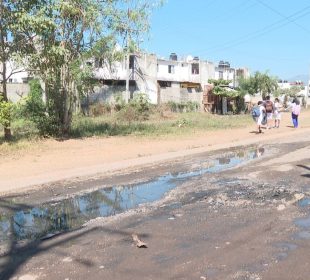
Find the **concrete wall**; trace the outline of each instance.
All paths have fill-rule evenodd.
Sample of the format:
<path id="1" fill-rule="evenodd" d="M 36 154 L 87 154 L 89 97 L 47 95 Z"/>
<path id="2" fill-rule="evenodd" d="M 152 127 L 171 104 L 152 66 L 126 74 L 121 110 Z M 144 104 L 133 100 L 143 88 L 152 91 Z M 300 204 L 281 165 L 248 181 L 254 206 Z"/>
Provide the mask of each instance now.
<path id="1" fill-rule="evenodd" d="M 160 88 L 160 103 L 166 103 L 170 101 L 178 103 L 185 103 L 190 101 L 195 102 L 202 104 L 203 94 L 203 92 L 198 92 L 193 88 L 188 90 L 187 88 L 180 88 L 180 84 L 178 83 L 172 83 L 171 86 L 172 87 Z"/>
<path id="2" fill-rule="evenodd" d="M 23 97 L 28 95 L 30 89 L 28 84 L 22 83 L 10 83 L 6 85 L 8 86 L 7 87 L 8 99 L 13 102 L 15 103 L 17 102 Z"/>
<path id="3" fill-rule="evenodd" d="M 147 94 L 152 104 L 157 104 L 158 100 L 157 74 L 157 57 L 154 55 L 143 54 L 139 54 L 135 56 L 134 64 L 134 68 L 132 71 L 132 79 L 136 81 L 136 93 L 143 93 Z"/>
<path id="4" fill-rule="evenodd" d="M 105 85 L 101 86 L 97 86 L 94 88 L 94 92 L 89 94 L 89 98 L 88 99 L 89 105 L 96 103 L 115 103 L 117 97 L 118 98 L 119 97 L 125 100 L 125 86 L 110 86 Z M 135 87 L 130 87 L 130 92 L 134 92 L 135 91 Z M 88 102 L 85 101 L 87 100 L 83 101 L 83 105 L 84 105 Z"/>
<path id="5" fill-rule="evenodd" d="M 29 76 L 28 73 L 24 68 L 14 65 L 14 62 L 10 61 L 6 63 L 6 77 L 8 78 L 8 82 L 14 84 L 18 83 L 22 83 L 27 80 Z M 2 71 L 3 67 L 2 63 L 1 65 L 0 63 L 0 71 Z M 14 74 L 11 73 L 15 72 L 14 73 Z M 1 78 L 2 80 L 2 77 Z"/>

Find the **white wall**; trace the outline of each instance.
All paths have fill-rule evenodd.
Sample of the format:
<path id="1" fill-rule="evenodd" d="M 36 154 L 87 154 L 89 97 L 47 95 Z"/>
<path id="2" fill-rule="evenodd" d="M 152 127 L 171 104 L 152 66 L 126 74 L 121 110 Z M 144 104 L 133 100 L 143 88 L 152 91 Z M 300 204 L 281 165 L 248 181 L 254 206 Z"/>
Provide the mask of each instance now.
<path id="1" fill-rule="evenodd" d="M 24 83 L 24 81 L 27 81 L 28 75 L 29 77 L 28 72 L 21 67 L 17 67 L 13 62 L 9 62 L 6 64 L 7 70 L 6 68 L 7 74 L 6 72 L 6 77 L 9 78 L 8 83 Z M 12 72 L 17 72 L 19 73 L 12 74 Z M 3 78 L 1 77 L 0 77 L 1 80 Z M 2 64 L 1 66 L 1 70 L 2 68 Z"/>

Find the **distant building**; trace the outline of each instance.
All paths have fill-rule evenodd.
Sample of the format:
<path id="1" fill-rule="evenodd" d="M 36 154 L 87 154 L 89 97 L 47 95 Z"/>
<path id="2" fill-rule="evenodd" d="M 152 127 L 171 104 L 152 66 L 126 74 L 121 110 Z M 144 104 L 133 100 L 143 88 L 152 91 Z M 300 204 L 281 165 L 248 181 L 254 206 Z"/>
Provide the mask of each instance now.
<path id="1" fill-rule="evenodd" d="M 235 69 L 231 67 L 229 62 L 220 61 L 217 67 L 211 62 L 196 57 L 188 56 L 184 58 L 180 58 L 176 53 L 171 53 L 169 59 L 159 58 L 154 54 L 138 53 L 134 53 L 129 56 L 129 62 L 124 59 L 120 61 L 116 61 L 111 64 L 103 59 L 94 60 L 90 60 L 86 63 L 93 66 L 94 78 L 99 81 L 99 85 L 95 87 L 94 91 L 88 93 L 86 98 L 83 102 L 85 106 L 98 102 L 116 102 L 116 98 L 122 98 L 123 100 L 132 99 L 136 93 L 145 93 L 149 98 L 151 103 L 156 104 L 165 103 L 169 101 L 173 101 L 178 103 L 192 101 L 202 104 L 204 87 L 208 84 L 209 79 L 223 79 L 231 81 L 230 87 L 236 87 L 238 77 L 246 77 L 250 74 L 247 68 L 241 68 Z M 8 87 L 9 97 L 12 101 L 16 101 L 29 92 L 29 87 L 27 83 L 30 78 L 27 72 L 20 69 L 20 72 L 12 75 L 8 81 Z M 128 80 L 129 88 L 129 96 L 127 96 L 126 87 L 126 80 Z M 127 72 L 127 63 L 129 63 L 128 68 Z M 12 66 L 9 71 L 11 74 Z"/>
<path id="2" fill-rule="evenodd" d="M 180 102 L 195 101 L 201 103 L 202 99 L 203 86 L 207 84 L 209 79 L 214 79 L 215 73 L 215 68 L 213 63 L 201 60 L 197 57 L 193 57 L 189 56 L 185 59 L 178 59 L 178 56 L 173 52 L 168 59 L 158 58 L 156 55 L 150 54 L 137 53 L 131 55 L 129 61 L 129 85 L 130 97 L 132 98 L 135 93 L 143 93 L 147 94 L 151 102 L 155 104 L 165 103 L 169 101 Z M 102 86 L 96 88 L 95 92 L 90 97 L 90 101 L 113 101 L 116 92 L 124 98 L 126 78 L 126 63 L 124 62 L 117 62 L 110 66 L 99 64 L 95 71 L 95 77 L 101 81 Z"/>
<path id="3" fill-rule="evenodd" d="M 7 91 L 8 99 L 14 102 L 17 102 L 21 97 L 26 96 L 29 92 L 29 87 L 28 82 L 30 78 L 28 72 L 21 67 L 16 67 L 13 62 L 8 62 L 6 65 L 7 70 L 6 68 L 7 74 L 6 72 L 7 84 Z M 2 70 L 4 65 L 0 64 L 0 65 L 0 70 Z M 0 74 L 0 82 L 1 84 L 3 78 Z"/>
<path id="4" fill-rule="evenodd" d="M 232 87 L 235 87 L 235 80 L 236 78 L 235 73 L 235 69 L 231 67 L 229 62 L 225 61 L 220 61 L 215 69 L 215 77 L 213 77 L 217 80 L 222 79 L 227 81 L 231 81 L 229 85 Z"/>

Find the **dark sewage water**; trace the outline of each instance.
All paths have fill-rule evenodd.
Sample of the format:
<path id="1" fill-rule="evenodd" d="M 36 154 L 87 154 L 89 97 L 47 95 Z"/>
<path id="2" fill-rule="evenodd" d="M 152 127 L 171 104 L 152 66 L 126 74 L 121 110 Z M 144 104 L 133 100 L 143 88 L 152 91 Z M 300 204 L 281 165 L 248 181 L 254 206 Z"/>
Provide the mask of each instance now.
<path id="1" fill-rule="evenodd" d="M 30 240 L 41 239 L 54 234 L 78 228 L 87 221 L 99 217 L 105 217 L 117 214 L 136 207 L 141 204 L 149 202 L 153 202 L 160 199 L 169 191 L 175 188 L 181 183 L 194 177 L 209 173 L 219 172 L 249 161 L 262 155 L 264 148 L 250 148 L 227 153 L 216 159 L 207 159 L 200 163 L 200 168 L 192 171 L 176 173 L 169 173 L 153 179 L 149 181 L 132 185 L 124 185 L 101 189 L 88 193 L 65 199 L 60 201 L 47 203 L 29 209 L 17 210 L 5 213 L 0 215 L 0 245 L 11 241 Z M 14 205 L 10 205 L 10 209 L 14 209 Z"/>

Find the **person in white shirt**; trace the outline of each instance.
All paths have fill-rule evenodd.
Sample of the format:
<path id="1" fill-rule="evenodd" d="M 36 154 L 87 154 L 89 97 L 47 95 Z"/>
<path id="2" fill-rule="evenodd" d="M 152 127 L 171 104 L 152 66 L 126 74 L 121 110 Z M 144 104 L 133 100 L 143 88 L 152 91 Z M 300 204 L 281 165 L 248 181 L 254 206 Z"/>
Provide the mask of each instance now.
<path id="1" fill-rule="evenodd" d="M 279 128 L 281 119 L 281 113 L 282 107 L 283 107 L 278 98 L 275 98 L 274 105 L 275 111 L 274 109 L 275 122 L 275 126 L 273 127 L 278 128 Z"/>
<path id="2" fill-rule="evenodd" d="M 294 127 L 294 128 L 298 128 L 298 116 L 300 115 L 301 107 L 299 100 L 296 98 L 295 98 L 291 106 L 292 114 L 292 120 Z"/>
<path id="3" fill-rule="evenodd" d="M 258 118 L 257 119 L 257 124 L 258 132 L 261 133 L 262 133 L 262 132 L 261 128 L 266 125 L 267 120 L 266 117 L 266 111 L 263 101 L 259 101 L 258 104 L 260 112 L 260 114 Z"/>

